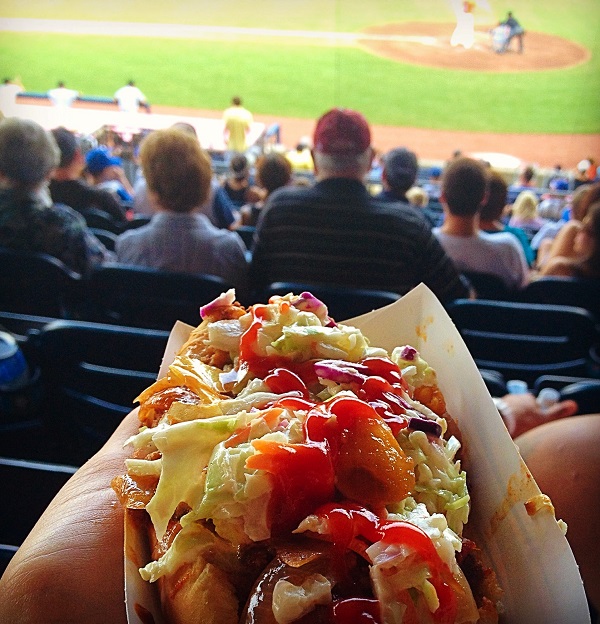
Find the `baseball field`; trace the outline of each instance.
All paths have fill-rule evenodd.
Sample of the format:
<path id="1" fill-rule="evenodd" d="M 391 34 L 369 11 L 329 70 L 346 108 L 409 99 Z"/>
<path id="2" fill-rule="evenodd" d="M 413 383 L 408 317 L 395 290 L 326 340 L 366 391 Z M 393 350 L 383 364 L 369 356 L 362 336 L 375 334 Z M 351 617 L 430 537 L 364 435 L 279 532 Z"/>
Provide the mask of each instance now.
<path id="1" fill-rule="evenodd" d="M 376 125 L 456 131 L 524 134 L 587 135 L 586 146 L 600 144 L 600 3 L 596 0 L 579 0 L 568 4 L 561 0 L 507 2 L 503 0 L 480 0 L 474 9 L 475 43 L 471 49 L 449 45 L 456 22 L 450 0 L 261 0 L 250 3 L 239 0 L 182 0 L 159 4 L 132 0 L 79 1 L 5 0 L 0 4 L 0 64 L 4 76 L 20 78 L 28 91 L 45 91 L 61 80 L 84 94 L 110 96 L 127 80 L 133 77 L 154 105 L 221 111 L 235 93 L 241 95 L 254 114 L 313 119 L 333 105 L 359 109 Z M 526 30 L 523 55 L 513 47 L 505 54 L 493 54 L 489 30 L 511 9 Z"/>

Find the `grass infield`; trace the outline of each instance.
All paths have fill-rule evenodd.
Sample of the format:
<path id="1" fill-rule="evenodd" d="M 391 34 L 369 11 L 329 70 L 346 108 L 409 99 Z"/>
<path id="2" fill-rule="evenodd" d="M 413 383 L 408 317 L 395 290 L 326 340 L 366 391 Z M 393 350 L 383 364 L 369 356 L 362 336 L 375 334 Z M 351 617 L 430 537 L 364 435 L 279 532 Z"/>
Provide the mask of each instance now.
<path id="1" fill-rule="evenodd" d="M 426 68 L 383 59 L 356 47 L 320 42 L 314 39 L 246 38 L 229 37 L 223 40 L 177 39 L 165 37 L 111 36 L 109 24 L 106 36 L 67 34 L 0 32 L 0 64 L 4 76 L 19 76 L 29 91 L 46 91 L 60 80 L 88 95 L 111 96 L 128 78 L 134 78 L 153 104 L 221 110 L 235 93 L 241 95 L 252 112 L 314 119 L 332 105 L 347 106 L 363 111 L 373 124 L 489 132 L 544 133 L 600 133 L 600 3 L 596 0 L 581 0 L 565 5 L 564 0 L 510 2 L 489 0 L 493 11 L 476 10 L 478 24 L 492 24 L 512 9 L 527 30 L 557 35 L 587 46 L 591 53 L 590 61 L 569 69 L 514 73 L 475 72 Z M 0 17 L 15 17 L 126 21 L 353 33 L 372 25 L 410 21 L 453 23 L 449 0 L 307 0 L 300 2 L 261 0 L 251 3 L 240 0 L 175 0 L 169 3 L 150 3 L 139 0 L 106 0 L 102 2 L 59 0 L 4 0 L 0 5 Z"/>

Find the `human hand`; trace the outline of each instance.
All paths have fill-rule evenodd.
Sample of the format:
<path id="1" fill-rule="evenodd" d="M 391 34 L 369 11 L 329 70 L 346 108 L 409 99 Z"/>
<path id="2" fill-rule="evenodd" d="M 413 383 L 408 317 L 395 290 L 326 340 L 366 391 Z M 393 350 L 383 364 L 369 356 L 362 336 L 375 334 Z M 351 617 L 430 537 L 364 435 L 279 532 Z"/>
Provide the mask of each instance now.
<path id="1" fill-rule="evenodd" d="M 50 504 L 9 564 L 0 582 L 0 622 L 81 624 L 126 623 L 123 560 L 123 510 L 110 485 L 112 479 L 123 470 L 124 461 L 130 452 L 122 447 L 125 440 L 138 431 L 139 423 L 136 408 L 122 422 L 105 446 L 75 473 Z"/>
<path id="2" fill-rule="evenodd" d="M 570 400 L 561 401 L 543 410 L 537 402 L 535 396 L 529 392 L 521 394 L 508 394 L 502 397 L 499 408 L 503 420 L 512 438 L 516 437 L 537 426 L 548 422 L 575 415 L 578 409 L 577 402 Z"/>

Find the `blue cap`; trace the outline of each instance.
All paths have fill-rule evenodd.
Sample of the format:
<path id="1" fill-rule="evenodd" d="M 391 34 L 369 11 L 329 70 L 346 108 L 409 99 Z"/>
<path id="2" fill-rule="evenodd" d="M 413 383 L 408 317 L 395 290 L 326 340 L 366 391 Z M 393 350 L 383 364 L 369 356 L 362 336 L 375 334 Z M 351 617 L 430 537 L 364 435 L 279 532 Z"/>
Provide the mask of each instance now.
<path id="1" fill-rule="evenodd" d="M 122 162 L 120 158 L 112 156 L 107 148 L 103 147 L 99 147 L 89 151 L 86 156 L 86 164 L 88 169 L 91 174 L 96 174 L 111 166 L 121 166 Z"/>

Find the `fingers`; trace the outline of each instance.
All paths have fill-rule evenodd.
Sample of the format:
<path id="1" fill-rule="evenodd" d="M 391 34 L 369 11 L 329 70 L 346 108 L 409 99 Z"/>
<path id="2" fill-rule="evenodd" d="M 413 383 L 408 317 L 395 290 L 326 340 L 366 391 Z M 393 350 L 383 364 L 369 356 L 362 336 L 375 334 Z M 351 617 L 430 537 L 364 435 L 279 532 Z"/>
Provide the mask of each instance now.
<path id="1" fill-rule="evenodd" d="M 572 416 L 576 414 L 578 410 L 578 406 L 576 402 L 572 400 L 565 400 L 551 406 L 544 414 L 544 422 L 548 422 Z"/>

